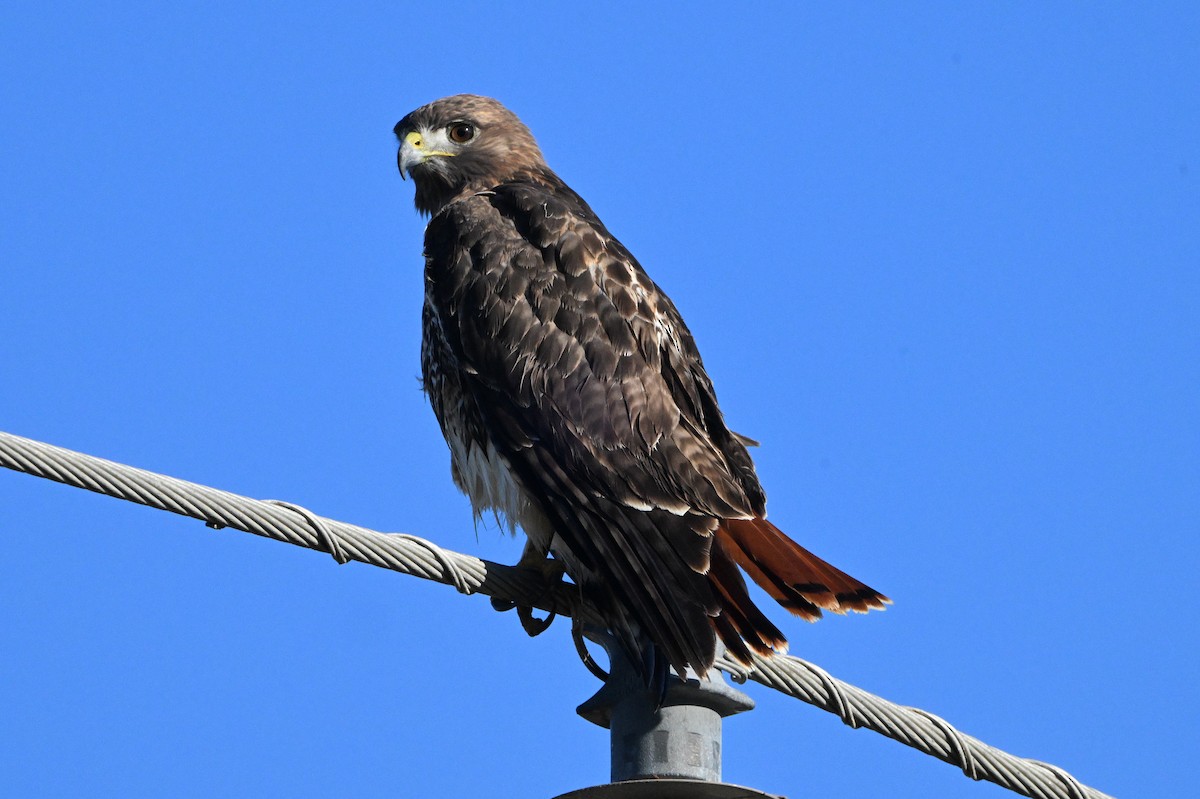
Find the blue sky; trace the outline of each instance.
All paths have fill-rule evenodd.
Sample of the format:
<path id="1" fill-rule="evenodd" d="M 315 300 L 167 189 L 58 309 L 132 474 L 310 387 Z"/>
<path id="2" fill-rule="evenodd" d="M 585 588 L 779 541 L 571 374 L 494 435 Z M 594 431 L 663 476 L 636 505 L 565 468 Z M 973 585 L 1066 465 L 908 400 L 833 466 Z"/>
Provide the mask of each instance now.
<path id="1" fill-rule="evenodd" d="M 447 452 L 417 385 L 422 224 L 395 169 L 392 124 L 413 107 L 461 90 L 498 96 L 530 124 L 553 167 L 580 192 L 676 301 L 697 337 L 731 426 L 764 442 L 755 455 L 774 521 L 811 549 L 892 596 L 888 612 L 806 625 L 777 612 L 798 653 L 862 688 L 936 713 L 995 746 L 1066 767 L 1086 783 L 1121 797 L 1174 795 L 1188 781 L 1198 732 L 1196 567 L 1200 556 L 1200 12 L 1194 4 L 880 4 L 833 8 L 691 4 L 685 13 L 630 5 L 352 4 L 11 4 L 0 9 L 0 429 L 252 496 L 288 499 L 322 514 L 381 530 L 410 532 L 495 561 L 515 562 L 521 544 L 473 521 L 449 479 Z M 154 511 L 6 471 L 0 474 L 0 782 L 19 796 L 549 796 L 607 780 L 607 737 L 573 713 L 597 684 L 577 661 L 562 623 L 534 641 L 481 598 Z M 807 706 L 751 685 L 758 709 L 725 725 L 725 778 L 789 796 L 999 797 L 1007 792 Z"/>

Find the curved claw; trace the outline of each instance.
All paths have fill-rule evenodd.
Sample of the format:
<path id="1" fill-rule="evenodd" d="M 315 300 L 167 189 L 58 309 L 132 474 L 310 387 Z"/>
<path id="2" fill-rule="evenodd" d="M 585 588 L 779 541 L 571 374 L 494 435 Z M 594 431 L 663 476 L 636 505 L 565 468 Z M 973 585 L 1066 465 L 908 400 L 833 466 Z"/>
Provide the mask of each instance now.
<path id="1" fill-rule="evenodd" d="M 556 617 L 556 613 L 550 612 L 545 619 L 537 619 L 533 614 L 533 608 L 529 606 L 517 606 L 518 617 L 525 632 L 531 637 L 536 637 L 547 630 Z"/>
<path id="2" fill-rule="evenodd" d="M 583 623 L 577 618 L 573 618 L 571 632 L 577 653 L 581 661 L 592 674 L 603 682 L 607 683 L 610 674 L 598 665 L 587 648 L 583 633 Z"/>
<path id="3" fill-rule="evenodd" d="M 517 606 L 515 602 L 511 600 L 503 599 L 496 597 L 492 597 L 490 600 L 491 605 L 496 612 L 507 612 L 512 610 Z"/>

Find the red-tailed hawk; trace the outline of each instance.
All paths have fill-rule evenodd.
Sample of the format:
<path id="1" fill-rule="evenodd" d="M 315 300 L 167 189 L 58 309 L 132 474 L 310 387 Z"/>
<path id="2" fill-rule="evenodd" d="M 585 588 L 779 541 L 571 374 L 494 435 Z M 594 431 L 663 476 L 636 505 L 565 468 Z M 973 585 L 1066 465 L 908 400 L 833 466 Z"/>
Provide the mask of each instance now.
<path id="1" fill-rule="evenodd" d="M 673 304 L 586 203 L 549 168 L 527 126 L 495 99 L 460 94 L 418 108 L 396 124 L 400 173 L 414 178 L 416 208 L 431 217 L 426 231 L 422 366 L 423 384 L 450 448 L 454 481 L 469 497 L 477 514 L 489 508 L 522 528 L 529 537 L 521 563 L 531 566 L 553 554 L 637 663 L 648 637 L 680 675 L 688 666 L 701 675 L 711 668 L 718 636 L 733 656 L 748 662 L 751 650 L 766 654 L 786 648 L 785 636 L 751 601 L 739 567 L 792 613 L 813 621 L 826 611 L 882 609 L 888 598 L 807 552 L 765 519 L 765 498 L 743 438 L 727 428 L 692 335 Z"/>

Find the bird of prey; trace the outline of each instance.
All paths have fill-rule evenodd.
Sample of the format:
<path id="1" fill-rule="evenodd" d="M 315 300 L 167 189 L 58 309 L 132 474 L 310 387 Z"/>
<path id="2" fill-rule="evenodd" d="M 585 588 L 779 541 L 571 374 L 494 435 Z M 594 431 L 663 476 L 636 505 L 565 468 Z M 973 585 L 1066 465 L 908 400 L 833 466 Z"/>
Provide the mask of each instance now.
<path id="1" fill-rule="evenodd" d="M 528 128 L 498 101 L 481 96 L 456 94 L 413 110 L 396 125 L 399 170 L 414 180 L 416 208 L 430 219 L 425 234 L 422 382 L 450 449 L 454 482 L 468 495 L 476 513 L 491 510 L 528 535 L 521 566 L 559 562 L 634 661 L 646 662 L 647 641 L 682 676 L 688 668 L 703 676 L 713 665 L 718 638 L 732 656 L 748 664 L 752 650 L 765 655 L 786 650 L 786 637 L 750 599 L 742 570 L 793 614 L 814 621 L 825 610 L 840 613 L 882 608 L 889 599 L 801 548 L 765 518 L 765 496 L 743 438 L 727 427 L 693 337 L 674 305 L 587 204 L 550 169 Z"/>

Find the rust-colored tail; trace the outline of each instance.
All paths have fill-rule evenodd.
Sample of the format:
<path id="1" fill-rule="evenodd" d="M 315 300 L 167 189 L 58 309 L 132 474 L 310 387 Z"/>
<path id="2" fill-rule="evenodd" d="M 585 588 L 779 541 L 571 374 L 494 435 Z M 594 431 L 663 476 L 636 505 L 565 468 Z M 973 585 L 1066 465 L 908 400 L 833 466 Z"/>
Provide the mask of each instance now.
<path id="1" fill-rule="evenodd" d="M 749 648 L 763 654 L 786 651 L 786 638 L 752 602 L 738 567 L 743 570 L 772 597 L 791 612 L 809 621 L 818 620 L 823 609 L 842 614 L 849 611 L 865 613 L 872 609 L 883 609 L 890 599 L 805 550 L 766 519 L 737 520 L 721 520 L 711 551 L 710 581 L 722 600 L 722 613 L 713 619 L 714 627 L 731 654 L 744 662 L 749 662 Z"/>

